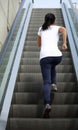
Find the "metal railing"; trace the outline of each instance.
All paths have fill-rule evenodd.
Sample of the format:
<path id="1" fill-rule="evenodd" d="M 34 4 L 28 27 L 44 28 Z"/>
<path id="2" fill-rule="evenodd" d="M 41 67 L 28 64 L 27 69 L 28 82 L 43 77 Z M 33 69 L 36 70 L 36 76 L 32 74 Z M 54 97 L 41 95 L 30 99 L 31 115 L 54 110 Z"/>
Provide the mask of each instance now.
<path id="1" fill-rule="evenodd" d="M 77 31 L 78 33 L 77 29 L 78 31 L 77 25 L 78 27 L 77 15 L 74 8 L 72 3 L 71 0 L 67 1 L 69 0 L 65 1 L 67 0 L 62 0 L 62 10 L 64 19 L 68 34 L 69 44 L 71 51 L 73 61 L 76 75 L 77 81 L 78 84 L 78 38 Z M 73 13 L 73 17 L 72 15 Z"/>
<path id="2" fill-rule="evenodd" d="M 74 2 L 74 0 L 73 1 L 72 3 L 72 0 L 61 0 L 61 3 L 65 3 L 67 8 L 68 8 L 70 15 L 72 19 L 73 25 L 74 23 L 74 27 L 76 31 L 77 37 L 78 35 L 78 16 L 77 9 L 73 4 L 73 3 L 77 4 L 78 3 Z"/>
<path id="3" fill-rule="evenodd" d="M 7 89 L 5 95 L 5 99 L 3 101 L 2 107 L 0 115 L 0 130 L 4 130 L 6 129 L 7 119 L 8 121 L 8 116 L 10 108 L 10 106 L 11 102 L 14 89 L 17 76 L 19 67 L 22 54 L 22 53 L 24 46 L 26 36 L 29 23 L 32 9 L 32 0 L 27 1 L 29 0 L 27 0 L 25 5 L 27 6 L 25 7 L 24 5 L 25 11 L 25 12 L 20 25 L 17 35 L 16 39 L 14 43 L 14 45 L 11 52 L 8 63 L 6 67 L 6 68 L 2 82 L 0 87 L 1 93 L 0 97 L 0 101 L 2 100 L 2 96 L 1 96 L 4 92 L 4 88 L 6 87 Z M 19 36 L 21 33 L 20 39 L 19 41 Z M 10 72 L 10 77 L 9 75 Z M 7 83 L 7 87 L 6 85 Z"/>

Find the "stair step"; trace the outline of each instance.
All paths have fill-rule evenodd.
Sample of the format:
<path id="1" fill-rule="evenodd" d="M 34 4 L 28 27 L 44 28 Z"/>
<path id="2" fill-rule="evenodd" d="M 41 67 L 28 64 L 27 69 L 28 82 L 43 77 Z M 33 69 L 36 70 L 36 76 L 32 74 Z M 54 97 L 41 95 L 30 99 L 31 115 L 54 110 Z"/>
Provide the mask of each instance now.
<path id="1" fill-rule="evenodd" d="M 41 72 L 40 65 L 21 65 L 20 68 L 19 72 L 26 73 L 37 73 L 35 72 L 40 73 Z M 65 73 L 69 73 L 74 71 L 73 68 L 73 66 L 71 65 L 58 65 L 56 68 L 56 72 L 58 73 L 62 73 L 60 72 Z"/>
<path id="2" fill-rule="evenodd" d="M 35 58 L 39 58 L 39 52 L 31 52 L 33 51 L 29 52 L 25 52 L 24 50 L 23 55 L 23 57 L 32 58 L 30 57 Z M 63 56 L 66 57 L 70 57 L 70 55 L 71 57 L 70 52 L 66 52 L 68 51 L 64 52 L 63 51 Z"/>
<path id="3" fill-rule="evenodd" d="M 10 114 L 11 117 L 22 118 L 41 118 L 42 117 L 43 109 L 44 111 L 44 106 L 42 105 L 20 105 L 16 104 L 18 105 L 12 105 L 11 108 L 11 116 Z M 78 105 L 52 105 L 51 108 L 50 118 L 77 118 L 78 116 Z"/>
<path id="4" fill-rule="evenodd" d="M 30 26 L 31 24 L 33 25 L 29 27 L 32 28 L 34 27 L 32 26 L 36 27 L 39 27 L 43 25 L 44 21 L 40 21 L 40 23 L 38 20 L 38 22 L 35 20 L 32 21 L 34 22 L 30 22 Z M 58 25 L 59 26 L 64 26 L 64 23 L 61 21 L 59 21 L 59 23 L 57 20 L 55 24 L 57 25 L 58 22 Z M 36 31 L 35 33 L 37 33 Z M 38 23 L 38 24 L 37 25 L 37 23 Z"/>
<path id="5" fill-rule="evenodd" d="M 43 87 L 42 82 L 37 83 L 35 82 L 36 83 L 32 82 L 18 82 L 16 83 L 15 92 L 37 92 L 37 93 L 42 91 L 42 85 Z M 59 92 L 78 92 L 78 88 L 74 82 L 57 82 L 58 93 Z"/>
<path id="6" fill-rule="evenodd" d="M 33 81 L 36 82 L 41 82 L 42 80 L 42 74 L 40 73 L 19 73 L 18 80 L 20 81 L 24 81 L 22 82 L 26 81 L 31 82 Z M 75 74 L 73 73 L 57 73 L 57 82 L 64 82 L 62 81 L 67 82 L 75 81 Z"/>
<path id="7" fill-rule="evenodd" d="M 40 94 L 38 93 L 31 93 L 33 92 L 29 93 L 23 93 L 25 92 L 21 93 L 14 93 L 14 95 L 12 103 L 15 104 L 36 104 L 37 102 L 37 105 L 40 98 Z"/>
<path id="8" fill-rule="evenodd" d="M 68 119 L 64 118 L 60 119 L 61 118 L 54 119 L 56 118 L 52 119 L 43 119 L 35 118 L 37 119 L 28 118 L 30 119 L 26 118 L 19 118 L 21 119 L 17 118 L 10 118 L 10 122 L 9 120 L 10 124 L 10 130 L 36 130 L 34 129 L 41 130 L 53 130 L 51 129 L 56 130 L 62 130 L 60 129 L 67 130 L 78 130 L 78 118 L 70 119 L 72 118 L 66 118 Z"/>
<path id="9" fill-rule="evenodd" d="M 53 12 L 57 13 L 61 13 L 61 9 L 55 8 L 50 9 L 52 8 L 48 9 L 50 8 L 46 8 L 42 9 L 44 8 L 40 8 L 34 9 L 33 7 L 32 13 L 35 13 L 40 12 L 40 15 L 43 11 L 45 13 L 46 12 L 50 12 L 48 11 L 55 13 Z"/>
<path id="10" fill-rule="evenodd" d="M 14 95 L 12 103 L 17 104 L 40 104 L 38 103 L 43 104 L 43 98 L 41 92 L 36 93 L 32 92 L 30 93 L 22 92 L 20 93 L 19 91 L 18 93 L 14 93 Z M 54 104 L 78 104 L 78 93 L 70 92 L 72 93 L 52 93 L 51 96 L 51 101 L 52 99 L 51 103 Z"/>
<path id="11" fill-rule="evenodd" d="M 42 21 L 43 20 L 46 13 L 41 15 L 40 16 L 39 13 L 35 14 L 32 16 L 31 17 L 32 22 L 33 20 L 37 20 Z M 57 15 L 56 13 L 55 15 L 58 20 L 58 21 L 62 21 L 62 17 L 61 14 L 58 18 L 57 16 L 60 14 Z"/>
<path id="12" fill-rule="evenodd" d="M 23 57 L 21 61 L 21 65 L 25 65 L 23 64 L 30 65 L 39 65 L 39 59 L 37 58 L 25 58 Z M 72 64 L 72 60 L 70 58 L 66 57 L 67 58 L 63 58 L 61 63 L 59 64 L 68 65 L 68 64 L 71 65 Z"/>
<path id="13" fill-rule="evenodd" d="M 34 21 L 38 21 L 38 23 L 44 22 L 44 20 L 45 14 L 44 14 L 40 16 L 39 17 L 39 13 L 34 14 L 31 18 L 31 19 L 30 23 L 32 23 Z M 61 14 L 58 18 L 57 14 L 55 14 L 56 18 L 56 21 L 59 22 L 57 23 L 62 22 L 62 18 Z M 31 25 L 32 24 L 30 24 L 30 25 Z M 38 24 L 37 23 L 37 25 L 38 25 Z"/>
<path id="14" fill-rule="evenodd" d="M 35 25 L 39 25 L 39 26 L 43 25 L 44 21 L 44 20 L 39 21 L 35 19 L 32 21 L 31 20 L 29 25 L 32 25 L 30 24 Z M 58 21 L 57 18 L 55 24 L 57 24 L 63 26 L 64 24 L 64 22 L 60 20 L 59 19 L 59 23 Z"/>

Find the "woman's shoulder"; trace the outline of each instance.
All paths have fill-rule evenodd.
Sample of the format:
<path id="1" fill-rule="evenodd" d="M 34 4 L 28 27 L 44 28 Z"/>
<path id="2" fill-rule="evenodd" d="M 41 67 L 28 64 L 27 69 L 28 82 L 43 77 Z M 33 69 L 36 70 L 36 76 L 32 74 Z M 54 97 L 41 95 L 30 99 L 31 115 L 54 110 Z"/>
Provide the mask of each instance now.
<path id="1" fill-rule="evenodd" d="M 58 31 L 61 26 L 56 25 L 52 25 L 51 28 L 53 30 L 57 30 Z"/>
<path id="2" fill-rule="evenodd" d="M 53 25 L 54 28 L 60 28 L 62 26 L 57 25 Z"/>

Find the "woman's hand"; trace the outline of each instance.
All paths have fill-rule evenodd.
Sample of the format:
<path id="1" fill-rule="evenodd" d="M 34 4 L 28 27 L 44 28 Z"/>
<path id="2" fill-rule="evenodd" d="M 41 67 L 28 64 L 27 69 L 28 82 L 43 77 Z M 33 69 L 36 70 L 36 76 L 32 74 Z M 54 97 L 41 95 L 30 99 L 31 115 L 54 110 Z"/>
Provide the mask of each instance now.
<path id="1" fill-rule="evenodd" d="M 68 48 L 66 43 L 63 43 L 62 48 L 61 47 L 62 51 L 68 50 L 66 49 Z"/>

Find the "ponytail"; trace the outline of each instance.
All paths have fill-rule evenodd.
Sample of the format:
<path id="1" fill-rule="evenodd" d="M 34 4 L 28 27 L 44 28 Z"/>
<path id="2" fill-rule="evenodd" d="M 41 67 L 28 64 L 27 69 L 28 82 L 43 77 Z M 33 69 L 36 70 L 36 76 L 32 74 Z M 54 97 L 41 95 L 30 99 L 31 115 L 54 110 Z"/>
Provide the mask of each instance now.
<path id="1" fill-rule="evenodd" d="M 48 29 L 48 25 L 45 21 L 44 24 L 42 26 L 42 30 L 44 30 Z"/>

